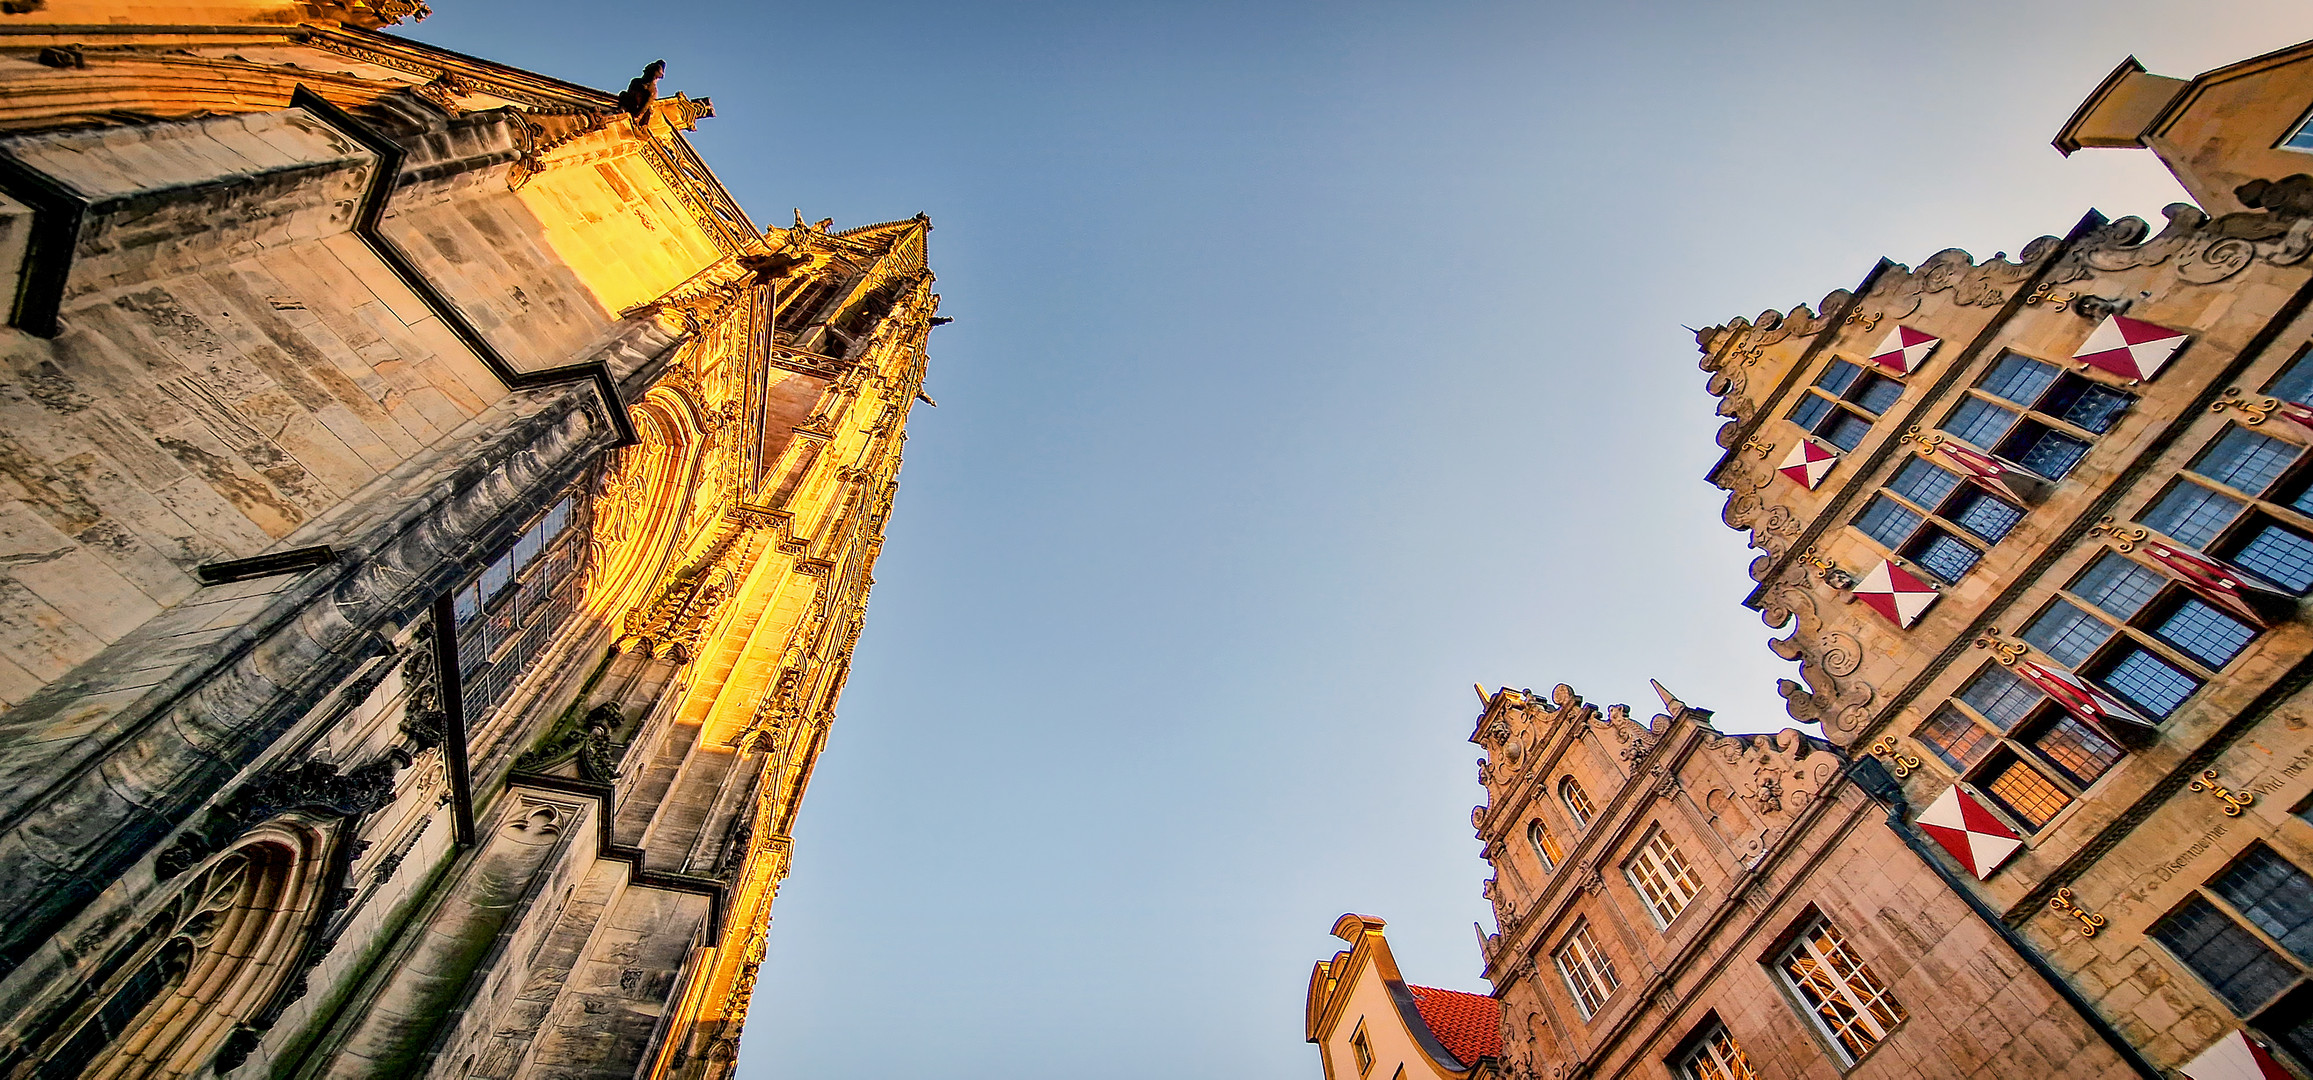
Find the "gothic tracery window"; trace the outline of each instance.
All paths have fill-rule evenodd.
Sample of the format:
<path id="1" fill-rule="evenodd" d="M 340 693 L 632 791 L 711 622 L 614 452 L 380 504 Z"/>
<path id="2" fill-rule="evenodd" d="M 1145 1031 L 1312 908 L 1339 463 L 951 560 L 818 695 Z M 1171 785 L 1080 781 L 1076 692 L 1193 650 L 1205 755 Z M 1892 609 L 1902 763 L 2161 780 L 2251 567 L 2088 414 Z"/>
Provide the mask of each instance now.
<path id="1" fill-rule="evenodd" d="M 91 970 L 85 983 L 27 1043 L 39 1048 L 40 1065 L 28 1075 L 42 1080 L 138 1080 L 185 1075 L 185 1062 L 215 1062 L 223 1070 L 232 1054 L 246 1055 L 257 1035 L 250 1026 L 287 979 L 292 960 L 303 947 L 318 908 L 321 875 L 320 842 L 300 829 L 269 827 L 186 876 L 182 888 Z"/>

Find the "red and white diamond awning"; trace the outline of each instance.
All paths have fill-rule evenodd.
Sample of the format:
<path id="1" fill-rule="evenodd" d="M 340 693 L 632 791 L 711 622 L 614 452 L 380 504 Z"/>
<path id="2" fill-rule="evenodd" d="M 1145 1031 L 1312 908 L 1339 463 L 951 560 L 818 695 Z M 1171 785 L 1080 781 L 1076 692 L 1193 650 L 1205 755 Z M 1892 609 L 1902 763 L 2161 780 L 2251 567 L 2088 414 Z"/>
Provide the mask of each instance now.
<path id="1" fill-rule="evenodd" d="M 2181 1071 L 2191 1080 L 2291 1080 L 2290 1074 L 2263 1048 L 2247 1038 L 2244 1032 L 2235 1028 L 2183 1066 Z"/>
<path id="2" fill-rule="evenodd" d="M 2156 725 L 2116 699 L 2068 671 L 2025 658 L 2017 661 L 2013 668 L 2017 674 L 2044 692 L 2058 705 L 2070 714 L 2110 737 L 2119 728 L 2153 729 Z"/>
<path id="3" fill-rule="evenodd" d="M 1908 373 L 1916 369 L 1940 342 L 1938 338 L 1902 325 L 1896 325 L 1869 358 L 1871 362 L 1898 374 Z"/>
<path id="4" fill-rule="evenodd" d="M 2037 504 L 2046 495 L 2049 485 L 2044 479 L 1946 438 L 1938 443 L 1931 450 L 1959 468 L 1977 485 L 2029 505 Z"/>
<path id="5" fill-rule="evenodd" d="M 1863 577 L 1854 589 L 1854 596 L 1901 628 L 1909 628 L 1940 595 L 1933 587 L 1918 577 L 1884 559 Z"/>
<path id="6" fill-rule="evenodd" d="M 2154 377 L 2190 338 L 2186 333 L 2118 315 L 2112 315 L 2096 328 L 2074 355 L 2074 359 L 2129 379 L 2148 380 Z"/>
<path id="7" fill-rule="evenodd" d="M 1986 879 L 2023 847 L 2023 841 L 1979 802 L 1954 784 L 1917 816 L 1916 824 L 1980 880 Z"/>
<path id="8" fill-rule="evenodd" d="M 1838 452 L 1811 439 L 1803 437 L 1778 467 L 1778 472 L 1810 490 L 1816 488 L 1828 474 L 1839 458 Z"/>
<path id="9" fill-rule="evenodd" d="M 2270 628 L 2296 605 L 2292 598 L 2250 583 L 2246 577 L 2232 567 L 2198 553 L 2181 550 L 2157 541 L 2143 544 L 2147 555 L 2180 578 L 2187 586 L 2206 600 L 2246 619 L 2257 626 Z"/>
<path id="10" fill-rule="evenodd" d="M 2303 404 L 2285 400 L 2277 400 L 2276 413 L 2308 430 L 2313 430 L 2313 409 Z"/>

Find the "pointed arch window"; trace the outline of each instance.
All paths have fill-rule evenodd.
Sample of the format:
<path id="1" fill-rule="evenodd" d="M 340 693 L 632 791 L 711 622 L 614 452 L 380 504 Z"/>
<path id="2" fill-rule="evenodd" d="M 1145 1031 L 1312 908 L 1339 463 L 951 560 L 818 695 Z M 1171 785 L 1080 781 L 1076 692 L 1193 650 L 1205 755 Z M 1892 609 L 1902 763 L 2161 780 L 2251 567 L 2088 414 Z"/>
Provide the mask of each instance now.
<path id="1" fill-rule="evenodd" d="M 1595 816 L 1594 807 L 1579 783 L 1571 775 L 1561 779 L 1558 788 L 1559 798 L 1579 829 L 1585 829 Z"/>
<path id="2" fill-rule="evenodd" d="M 1529 823 L 1527 837 L 1541 864 L 1542 870 L 1546 873 L 1552 872 L 1564 859 L 1563 849 L 1544 823 L 1538 818 Z"/>
<path id="3" fill-rule="evenodd" d="M 86 983 L 26 1042 L 41 1063 L 29 1076 L 46 1080 L 98 1075 L 119 1080 L 147 1080 L 186 1075 L 186 1064 L 211 1065 L 220 1074 L 233 1070 L 255 1050 L 279 1005 L 268 1007 L 287 981 L 321 911 L 325 842 L 315 830 L 299 826 L 269 825 L 187 877 L 182 888 L 90 971 Z"/>

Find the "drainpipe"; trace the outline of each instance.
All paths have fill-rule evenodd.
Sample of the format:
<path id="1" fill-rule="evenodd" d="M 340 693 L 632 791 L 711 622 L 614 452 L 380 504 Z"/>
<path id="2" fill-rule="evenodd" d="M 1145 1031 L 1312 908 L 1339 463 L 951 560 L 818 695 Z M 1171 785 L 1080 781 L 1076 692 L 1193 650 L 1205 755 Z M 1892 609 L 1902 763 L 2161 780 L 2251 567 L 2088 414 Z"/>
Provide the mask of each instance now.
<path id="1" fill-rule="evenodd" d="M 2167 1074 L 2149 1061 L 2078 992 L 2030 942 L 1998 916 L 1971 887 L 1929 849 L 1927 840 L 1911 827 L 1905 816 L 1908 804 L 1900 783 L 1876 757 L 1863 757 L 1850 764 L 1846 774 L 1869 797 L 1887 810 L 1886 824 L 1924 864 L 2021 958 L 2138 1074 L 2148 1080 L 2165 1080 Z"/>

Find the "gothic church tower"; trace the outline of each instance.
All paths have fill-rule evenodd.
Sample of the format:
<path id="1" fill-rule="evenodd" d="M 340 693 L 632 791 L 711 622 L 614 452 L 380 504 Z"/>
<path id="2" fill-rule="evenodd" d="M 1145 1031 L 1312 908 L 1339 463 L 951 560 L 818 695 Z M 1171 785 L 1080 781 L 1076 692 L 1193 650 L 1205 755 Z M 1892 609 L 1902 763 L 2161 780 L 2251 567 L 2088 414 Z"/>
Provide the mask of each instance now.
<path id="1" fill-rule="evenodd" d="M 409 41 L 380 30 L 426 10 L 405 0 L 207 0 L 127 7 L 85 0 L 5 0 L 0 13 L 0 500 L 0 911 L 0 1077 L 722 1077 L 730 1074 L 795 814 L 849 668 L 937 313 L 922 217 L 854 228 L 755 226 L 683 137 L 714 110 L 708 99 L 658 95 L 659 63 L 609 94 Z"/>

